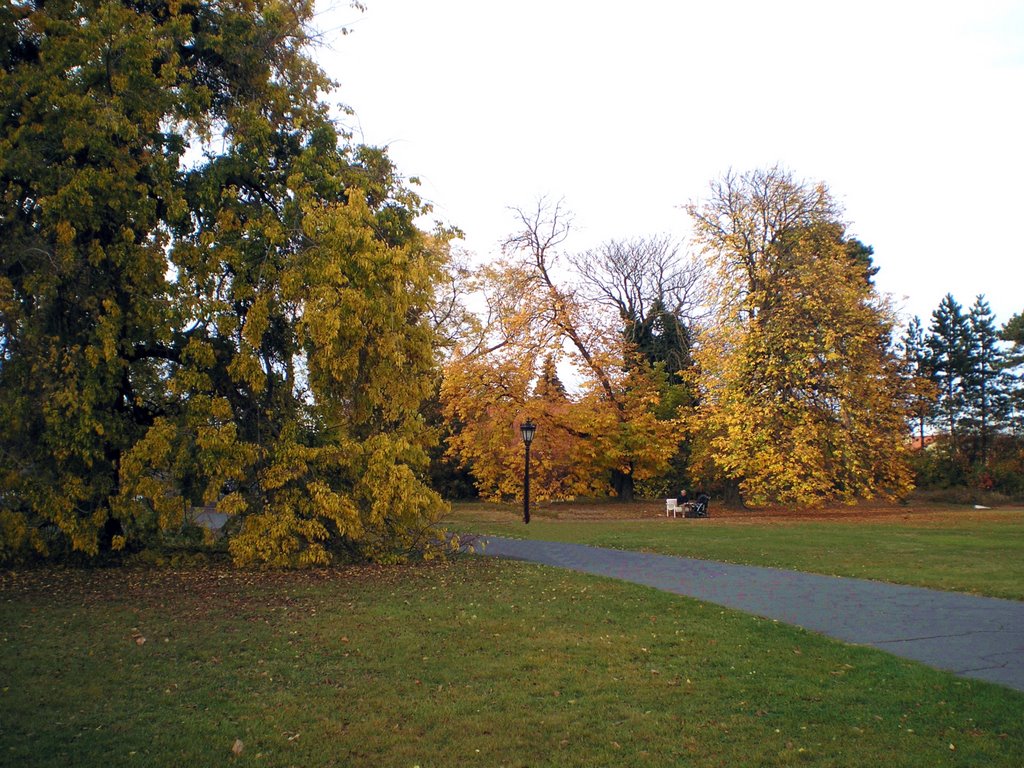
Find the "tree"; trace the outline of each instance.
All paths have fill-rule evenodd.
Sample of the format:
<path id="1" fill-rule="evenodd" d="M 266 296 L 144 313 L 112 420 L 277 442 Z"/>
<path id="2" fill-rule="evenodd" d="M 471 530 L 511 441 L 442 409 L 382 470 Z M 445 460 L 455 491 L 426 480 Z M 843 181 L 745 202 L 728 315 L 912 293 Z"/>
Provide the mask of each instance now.
<path id="1" fill-rule="evenodd" d="M 692 327 L 701 320 L 706 277 L 698 260 L 683 260 L 677 247 L 666 236 L 607 242 L 597 249 L 584 252 L 571 258 L 571 262 L 581 281 L 583 294 L 588 301 L 607 307 L 619 317 L 626 342 L 635 346 L 649 364 L 663 362 L 673 381 L 678 383 L 678 374 L 691 365 Z"/>
<path id="2" fill-rule="evenodd" d="M 991 309 L 983 295 L 979 295 L 969 311 L 968 317 L 971 343 L 969 368 L 964 378 L 965 404 L 971 432 L 975 435 L 976 446 L 973 452 L 972 463 L 978 462 L 982 466 L 987 465 L 992 437 L 1009 415 L 1009 382 L 1005 372 L 1006 357 L 1001 348 L 999 335 Z"/>
<path id="3" fill-rule="evenodd" d="M 922 324 L 920 318 L 915 316 L 909 323 L 901 340 L 901 345 L 903 356 L 903 367 L 904 385 L 910 413 L 914 420 L 921 448 L 924 448 L 926 422 L 933 410 L 937 390 L 931 380 L 931 373 L 929 365 L 929 350 L 926 343 Z"/>
<path id="4" fill-rule="evenodd" d="M 947 294 L 933 312 L 926 343 L 929 351 L 928 364 L 932 377 L 939 391 L 936 409 L 942 427 L 948 434 L 952 452 L 955 456 L 961 452 L 960 436 L 964 410 L 966 405 L 964 385 L 972 364 L 974 342 L 969 318 L 951 294 Z"/>
<path id="5" fill-rule="evenodd" d="M 855 257 L 838 216 L 838 209 L 824 185 L 806 185 L 779 168 L 736 176 L 732 174 L 713 184 L 709 201 L 689 205 L 699 243 L 719 274 L 719 323 L 704 336 L 697 354 L 701 388 L 695 428 L 708 457 L 729 477 L 738 480 L 745 499 L 757 503 L 777 502 L 809 504 L 876 496 L 899 497 L 910 489 L 910 474 L 905 462 L 905 414 L 900 395 L 899 365 L 888 349 L 892 315 L 874 292 L 863 261 Z"/>
<path id="6" fill-rule="evenodd" d="M 1018 435 L 1024 433 L 1024 379 L 1019 372 L 1020 368 L 1024 363 L 1024 313 L 1019 313 L 1012 316 L 1003 327 L 1000 332 L 1000 338 L 1011 345 L 1004 363 L 1005 369 L 1010 378 L 1011 422 Z"/>
<path id="7" fill-rule="evenodd" d="M 1024 313 L 1019 313 L 1012 316 L 1005 324 L 1000 332 L 1000 337 L 1003 341 L 1008 342 L 1012 345 L 1012 349 L 1010 353 L 1007 357 L 1007 364 L 1012 367 L 1024 364 Z"/>
<path id="8" fill-rule="evenodd" d="M 1005 444 L 1001 434 L 1012 421 L 1013 395 L 1012 356 L 1005 352 L 990 308 L 983 296 L 978 296 L 967 313 L 951 294 L 946 294 L 932 314 L 932 321 L 925 342 L 924 367 L 938 394 L 933 416 L 946 444 L 942 460 L 933 464 L 937 481 L 949 484 L 961 484 L 971 481 L 988 488 L 996 482 L 992 470 L 994 465 L 1008 466 L 1002 457 L 993 458 L 993 447 L 998 443 Z M 996 473 L 1008 478 L 1012 472 L 1008 470 Z M 1003 447 L 997 453 L 1006 454 Z"/>
<path id="9" fill-rule="evenodd" d="M 521 229 L 506 241 L 506 251 L 522 259 L 524 266 L 533 276 L 537 289 L 533 297 L 543 316 L 558 333 L 559 340 L 570 348 L 577 369 L 583 372 L 589 387 L 586 395 L 599 426 L 589 432 L 601 437 L 611 476 L 611 485 L 617 497 L 625 501 L 632 500 L 636 480 L 645 478 L 664 470 L 669 457 L 675 452 L 671 422 L 658 422 L 651 406 L 658 401 L 657 384 L 647 366 L 630 366 L 630 360 L 638 353 L 635 341 L 608 333 L 608 324 L 594 311 L 596 307 L 577 291 L 559 285 L 552 276 L 560 249 L 571 229 L 571 216 L 557 203 L 551 206 L 541 199 L 534 210 L 515 209 Z M 641 291 L 637 295 L 637 310 L 644 298 Z M 634 285 L 642 286 L 642 279 L 634 276 Z"/>
<path id="10" fill-rule="evenodd" d="M 753 315 L 759 310 L 758 303 L 769 305 L 780 288 L 777 279 L 792 270 L 790 246 L 798 241 L 793 234 L 817 226 L 838 226 L 839 209 L 823 183 L 812 185 L 796 182 L 788 171 L 777 166 L 741 174 L 730 171 L 721 178 L 711 182 L 709 196 L 701 203 L 693 202 L 687 205 L 687 211 L 693 221 L 697 242 L 718 271 L 719 309 Z"/>
<path id="11" fill-rule="evenodd" d="M 873 285 L 873 279 L 880 269 L 873 264 L 873 258 L 874 250 L 872 246 L 864 244 L 859 240 L 855 238 L 849 238 L 844 241 L 848 256 L 852 263 L 859 267 L 862 274 L 863 278 L 869 285 Z M 837 235 L 842 237 L 842 231 L 837 229 Z"/>
<path id="12" fill-rule="evenodd" d="M 331 85 L 305 53 L 312 2 L 60 2 L 4 4 L 0 131 L 0 333 L 0 448 L 4 457 L 0 489 L 4 554 L 77 550 L 88 554 L 138 545 L 150 535 L 179 528 L 192 506 L 212 503 L 231 516 L 231 552 L 237 562 L 324 563 L 340 552 L 381 554 L 407 542 L 444 507 L 420 479 L 428 438 L 417 415 L 435 363 L 432 327 L 426 318 L 446 249 L 412 224 L 424 208 L 379 149 L 351 146 L 339 135 L 318 95 Z"/>
<path id="13" fill-rule="evenodd" d="M 693 365 L 692 352 L 695 334 L 706 320 L 707 275 L 702 260 L 682 256 L 677 245 L 666 237 L 641 237 L 623 241 L 613 240 L 569 259 L 580 279 L 583 296 L 592 304 L 608 309 L 610 321 L 620 323 L 624 344 L 633 351 L 626 359 L 626 365 L 646 370 L 661 381 L 655 414 L 658 419 L 675 421 L 682 411 L 692 408 L 695 401 L 689 374 Z M 676 451 L 665 475 L 647 480 L 643 489 L 645 494 L 664 495 L 675 492 L 688 482 L 689 447 L 685 439 L 676 439 Z"/>
<path id="14" fill-rule="evenodd" d="M 585 494 L 600 494 L 607 488 L 603 465 L 595 468 L 600 436 L 594 433 L 594 416 L 587 404 L 570 399 L 554 370 L 554 358 L 547 354 L 539 373 L 536 369 L 537 351 L 520 337 L 516 343 L 498 348 L 488 344 L 484 353 L 457 354 L 446 364 L 441 396 L 447 421 L 457 425 L 448 439 L 448 451 L 472 474 L 481 496 L 493 500 L 519 499 L 523 489 L 523 447 L 518 424 L 530 417 L 539 427 L 531 449 L 531 495 L 534 500 L 566 499 Z"/>
<path id="15" fill-rule="evenodd" d="M 500 261 L 481 268 L 470 283 L 484 315 L 479 322 L 466 324 L 474 332 L 462 334 L 445 364 L 440 396 L 446 421 L 453 426 L 447 441 L 448 454 L 459 461 L 461 468 L 471 473 L 481 496 L 496 500 L 517 498 L 522 492 L 523 449 L 518 424 L 529 416 L 541 425 L 531 451 L 531 491 L 535 500 L 570 498 L 600 486 L 591 473 L 592 463 L 582 452 L 582 440 L 587 437 L 574 417 L 576 407 L 564 394 L 554 366 L 559 355 L 560 334 L 542 304 L 535 301 L 537 285 L 533 272 L 521 265 Z M 538 372 L 537 360 L 545 360 Z"/>
<path id="16" fill-rule="evenodd" d="M 556 361 L 554 355 L 548 354 L 544 359 L 540 374 L 535 387 L 535 392 L 538 398 L 555 402 L 565 402 L 569 400 L 567 391 L 558 374 Z"/>
<path id="17" fill-rule="evenodd" d="M 531 453 L 531 489 L 536 498 L 562 498 L 612 489 L 624 501 L 632 498 L 634 483 L 663 472 L 675 448 L 674 423 L 659 419 L 655 413 L 665 376 L 647 366 L 626 365 L 635 351 L 601 309 L 576 290 L 557 281 L 554 276 L 562 247 L 571 229 L 571 218 L 561 205 L 540 201 L 535 211 L 515 210 L 521 230 L 507 241 L 505 258 L 481 270 L 479 284 L 484 317 L 477 338 L 465 340 L 446 367 L 443 395 L 448 416 L 463 426 L 450 445 L 472 469 L 483 495 L 497 497 L 518 494 L 522 445 L 514 425 L 527 415 L 540 425 Z M 559 384 L 554 366 L 564 359 L 580 375 L 576 391 L 570 397 Z"/>

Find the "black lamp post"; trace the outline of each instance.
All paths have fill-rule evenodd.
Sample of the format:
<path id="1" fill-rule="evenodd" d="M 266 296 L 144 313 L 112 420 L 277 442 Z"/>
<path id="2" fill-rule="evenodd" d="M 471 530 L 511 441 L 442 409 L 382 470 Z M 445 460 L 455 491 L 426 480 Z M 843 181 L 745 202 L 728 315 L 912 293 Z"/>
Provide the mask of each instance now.
<path id="1" fill-rule="evenodd" d="M 525 525 L 530 522 L 529 501 L 530 477 L 529 473 L 530 461 L 530 447 L 536 430 L 536 426 L 531 420 L 527 420 L 522 423 L 520 428 L 525 448 L 524 500 L 524 513 L 523 517 Z"/>

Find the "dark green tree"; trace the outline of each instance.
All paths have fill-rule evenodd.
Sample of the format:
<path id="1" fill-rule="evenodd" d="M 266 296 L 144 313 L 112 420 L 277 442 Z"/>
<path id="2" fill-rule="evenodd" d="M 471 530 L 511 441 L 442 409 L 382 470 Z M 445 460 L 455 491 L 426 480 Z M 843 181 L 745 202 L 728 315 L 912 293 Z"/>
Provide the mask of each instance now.
<path id="1" fill-rule="evenodd" d="M 1018 439 L 1024 436 L 1024 372 L 1024 317 L 1024 313 L 1019 313 L 1012 316 L 1002 328 L 1000 334 L 1002 340 L 1010 344 L 1010 348 L 1006 354 L 1005 367 L 1009 382 L 1011 415 L 1010 422 L 1015 435 Z"/>
<path id="2" fill-rule="evenodd" d="M 928 368 L 938 389 L 938 396 L 935 412 L 938 427 L 947 433 L 953 453 L 958 454 L 961 448 L 959 441 L 965 406 L 965 377 L 969 376 L 972 363 L 974 342 L 969 317 L 951 294 L 947 294 L 933 312 L 926 341 L 928 352 Z"/>
<path id="3" fill-rule="evenodd" d="M 1007 364 L 1012 367 L 1024 364 L 1024 313 L 1019 313 L 1012 316 L 1003 327 L 1000 332 L 1000 339 L 1013 345 L 1007 357 Z"/>
<path id="4" fill-rule="evenodd" d="M 929 349 L 926 343 L 923 327 L 919 317 L 915 316 L 908 324 L 900 343 L 904 369 L 903 374 L 910 412 L 914 420 L 920 446 L 924 446 L 926 422 L 932 412 L 935 399 L 935 389 L 931 379 L 931 371 L 929 365 Z"/>
<path id="5" fill-rule="evenodd" d="M 849 238 L 844 240 L 846 249 L 849 255 L 850 259 L 862 269 L 866 281 L 869 285 L 873 285 L 874 277 L 879 271 L 879 267 L 875 266 L 873 260 L 874 248 L 862 242 L 856 238 Z"/>
<path id="6" fill-rule="evenodd" d="M 1006 373 L 1006 356 L 1000 345 L 1000 340 L 994 316 L 984 296 L 979 295 L 968 313 L 971 345 L 969 369 L 963 380 L 964 389 L 965 421 L 973 438 L 970 458 L 972 463 L 987 464 L 993 436 L 1005 422 L 1009 415 L 1010 401 L 1008 377 Z"/>
<path id="7" fill-rule="evenodd" d="M 692 334 L 684 319 L 677 313 L 669 310 L 660 297 L 654 300 L 642 321 L 630 319 L 626 320 L 624 335 L 634 343 L 641 358 L 649 365 L 663 364 L 668 377 L 668 384 L 677 385 L 682 383 L 683 375 L 693 364 L 691 352 L 692 346 Z"/>
<path id="8" fill-rule="evenodd" d="M 679 255 L 678 246 L 666 237 L 651 237 L 620 241 L 609 241 L 597 249 L 580 254 L 572 260 L 583 286 L 583 292 L 588 300 L 611 311 L 621 324 L 624 343 L 633 346 L 638 354 L 635 359 L 649 364 L 664 363 L 672 383 L 679 383 L 679 374 L 691 366 L 692 327 L 700 312 L 705 279 L 703 268 L 696 262 Z"/>

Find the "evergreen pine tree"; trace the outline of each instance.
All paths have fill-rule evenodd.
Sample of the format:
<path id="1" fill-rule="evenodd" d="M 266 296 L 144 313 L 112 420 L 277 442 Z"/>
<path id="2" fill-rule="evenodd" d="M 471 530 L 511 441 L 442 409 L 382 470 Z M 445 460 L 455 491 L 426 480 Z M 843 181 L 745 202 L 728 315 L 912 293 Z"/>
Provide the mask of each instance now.
<path id="1" fill-rule="evenodd" d="M 1004 367 L 1007 377 L 1010 405 L 1010 415 L 1009 420 L 1014 433 L 1019 436 L 1024 435 L 1024 313 L 1017 313 L 1003 326 L 999 337 L 1005 342 L 1010 343 L 1011 347 L 1004 360 Z"/>
<path id="2" fill-rule="evenodd" d="M 973 341 L 969 318 L 951 294 L 947 294 L 933 312 L 926 342 L 928 353 L 927 363 L 932 379 L 939 389 L 935 412 L 939 428 L 947 431 L 954 454 L 960 451 L 960 434 L 965 406 L 964 378 L 969 375 L 972 356 Z"/>
<path id="3" fill-rule="evenodd" d="M 542 399 L 565 401 L 568 397 L 565 387 L 558 376 L 555 358 L 550 354 L 545 356 L 541 372 L 536 385 L 535 394 Z"/>
<path id="4" fill-rule="evenodd" d="M 1005 370 L 1005 354 L 1001 348 L 994 316 L 983 295 L 979 295 L 968 314 L 971 344 L 969 351 L 970 367 L 964 378 L 965 415 L 974 438 L 970 458 L 973 463 L 987 464 L 992 437 L 1008 416 L 1009 406 L 1009 384 Z"/>
<path id="5" fill-rule="evenodd" d="M 930 371 L 928 366 L 929 352 L 925 339 L 923 327 L 919 317 L 915 316 L 909 323 L 900 343 L 904 361 L 904 373 L 911 415 L 914 419 L 914 424 L 922 449 L 924 444 L 926 420 L 932 412 L 934 401 L 934 390 L 930 381 Z"/>

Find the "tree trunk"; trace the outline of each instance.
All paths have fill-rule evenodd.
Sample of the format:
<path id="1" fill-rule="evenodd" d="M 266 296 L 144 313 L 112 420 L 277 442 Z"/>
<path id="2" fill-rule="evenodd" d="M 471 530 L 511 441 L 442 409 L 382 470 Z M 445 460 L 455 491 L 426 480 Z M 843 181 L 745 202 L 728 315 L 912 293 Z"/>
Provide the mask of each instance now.
<path id="1" fill-rule="evenodd" d="M 634 479 L 631 473 L 625 473 L 620 470 L 614 469 L 611 474 L 611 483 L 617 497 L 620 502 L 632 502 L 634 499 Z"/>

